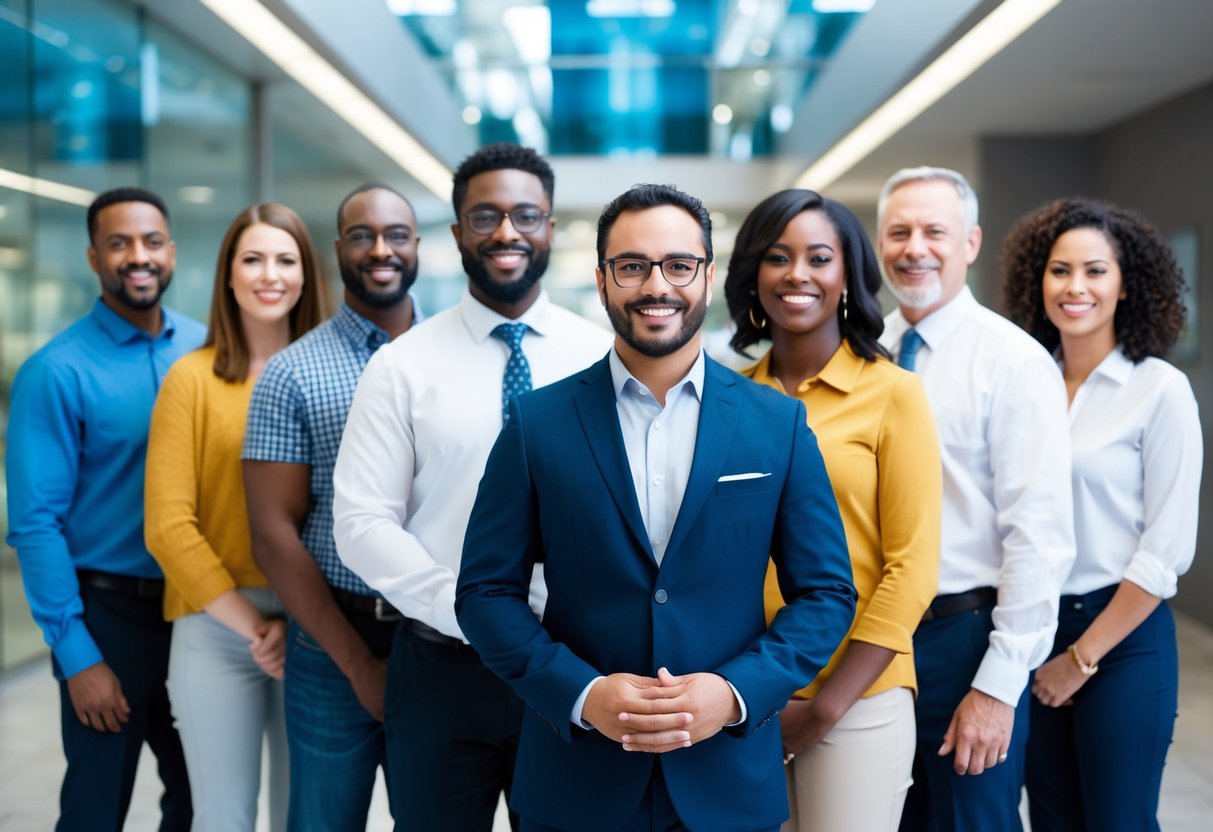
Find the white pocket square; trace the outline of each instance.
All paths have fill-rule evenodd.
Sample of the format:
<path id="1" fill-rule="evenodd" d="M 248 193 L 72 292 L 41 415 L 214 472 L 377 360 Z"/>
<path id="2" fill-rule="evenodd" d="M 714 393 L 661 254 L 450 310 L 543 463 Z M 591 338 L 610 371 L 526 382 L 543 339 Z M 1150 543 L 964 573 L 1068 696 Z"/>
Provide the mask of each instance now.
<path id="1" fill-rule="evenodd" d="M 750 472 L 750 473 L 731 474 L 719 477 L 718 482 L 727 482 L 762 478 L 771 476 L 771 473 Z"/>

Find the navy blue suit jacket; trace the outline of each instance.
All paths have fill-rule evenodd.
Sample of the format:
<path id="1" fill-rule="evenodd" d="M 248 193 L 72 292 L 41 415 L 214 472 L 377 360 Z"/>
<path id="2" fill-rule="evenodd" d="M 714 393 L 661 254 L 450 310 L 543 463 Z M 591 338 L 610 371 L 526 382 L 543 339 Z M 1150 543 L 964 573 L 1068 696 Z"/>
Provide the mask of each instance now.
<path id="1" fill-rule="evenodd" d="M 527 705 L 510 804 L 537 823 L 572 830 L 615 830 L 635 811 L 645 791 L 655 758 L 574 726 L 569 718 L 576 699 L 592 679 L 619 671 L 651 676 L 663 665 L 674 674 L 714 671 L 733 683 L 748 707 L 745 724 L 661 757 L 667 787 L 681 819 L 693 830 L 770 829 L 788 817 L 777 715 L 794 691 L 806 685 L 827 662 L 853 621 L 855 595 L 847 546 L 832 489 L 801 402 L 753 383 L 708 359 L 696 446 L 685 494 L 661 567 L 657 567 L 642 521 L 623 442 L 608 362 L 604 359 L 581 373 L 510 402 L 510 419 L 491 452 L 468 526 L 455 604 L 460 625 L 489 668 L 512 685 Z M 786 604 L 768 629 L 764 618 L 763 583 L 769 557 L 774 559 Z M 543 563 L 549 595 L 542 623 L 528 606 L 528 586 L 536 563 Z M 757 478 L 719 481 L 723 475 L 761 473 Z"/>

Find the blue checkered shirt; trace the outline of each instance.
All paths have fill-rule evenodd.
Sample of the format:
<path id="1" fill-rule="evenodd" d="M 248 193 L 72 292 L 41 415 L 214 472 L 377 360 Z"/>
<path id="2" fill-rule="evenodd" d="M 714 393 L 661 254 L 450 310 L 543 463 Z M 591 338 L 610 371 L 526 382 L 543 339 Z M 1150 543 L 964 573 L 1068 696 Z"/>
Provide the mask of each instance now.
<path id="1" fill-rule="evenodd" d="M 250 402 L 242 459 L 310 465 L 312 507 L 300 535 L 304 545 L 313 556 L 327 582 L 333 587 L 363 595 L 378 596 L 362 579 L 343 565 L 337 554 L 333 533 L 333 471 L 345 423 L 361 373 L 374 352 L 390 340 L 388 334 L 343 303 L 338 313 L 271 358 L 255 384 Z M 414 324 L 422 319 L 419 306 L 414 298 Z"/>

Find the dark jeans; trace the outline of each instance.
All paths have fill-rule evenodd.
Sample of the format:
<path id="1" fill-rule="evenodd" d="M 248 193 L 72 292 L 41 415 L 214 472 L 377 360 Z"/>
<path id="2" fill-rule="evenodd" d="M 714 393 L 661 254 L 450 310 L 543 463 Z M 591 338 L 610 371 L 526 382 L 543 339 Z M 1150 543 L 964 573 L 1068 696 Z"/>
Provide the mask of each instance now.
<path id="1" fill-rule="evenodd" d="M 284 707 L 290 763 L 288 830 L 295 832 L 364 832 L 378 766 L 383 765 L 393 817 L 400 817 L 391 801 L 392 771 L 385 758 L 385 735 L 383 725 L 362 707 L 349 680 L 318 643 L 292 621 L 288 630 L 284 696 Z M 349 619 L 376 656 L 387 657 L 395 625 L 355 615 Z"/>
<path id="2" fill-rule="evenodd" d="M 490 832 L 501 792 L 510 793 L 524 705 L 509 686 L 485 667 L 476 651 L 468 645 L 439 644 L 419 637 L 403 624 L 396 638 L 389 665 L 389 700 L 385 708 L 390 766 L 404 773 L 393 786 L 397 805 L 410 830 L 432 831 Z M 518 829 L 518 817 L 511 812 L 511 826 Z"/>
<path id="3" fill-rule="evenodd" d="M 1074 695 L 1073 705 L 1050 709 L 1033 699 L 1027 758 L 1027 783 L 1032 832 L 1146 832 L 1159 829 L 1157 814 L 1162 775 L 1176 717 L 1178 684 L 1177 649 L 1174 620 L 1165 601 L 1137 628 L 1099 662 L 1099 671 Z M 1064 654 L 1105 607 L 1116 590 L 1114 585 L 1082 596 L 1062 596 L 1058 630 L 1052 655 Z"/>
<path id="4" fill-rule="evenodd" d="M 978 609 L 949 615 L 921 624 L 914 635 L 914 652 L 919 691 L 916 703 L 917 741 L 913 770 L 913 783 L 908 794 L 900 828 L 904 832 L 1023 832 L 1018 809 L 1023 784 L 1029 709 L 1026 688 L 1017 705 L 1007 761 L 976 775 L 958 775 L 953 771 L 954 755 L 940 757 L 937 753 L 958 704 L 971 689 L 971 683 L 986 652 L 992 627 L 992 604 Z"/>
<path id="5" fill-rule="evenodd" d="M 179 738 L 174 730 L 166 687 L 171 627 L 163 618 L 161 599 L 138 598 L 82 585 L 80 590 L 84 608 L 84 621 L 106 663 L 117 677 L 130 708 L 130 719 L 119 733 L 100 732 L 82 724 L 74 711 L 66 682 L 60 681 L 62 738 L 67 767 L 60 795 L 60 815 L 56 832 L 121 831 L 129 808 L 140 753 L 145 740 L 154 752 L 165 791 L 161 799 L 161 832 L 188 832 L 193 817 L 186 766 Z M 56 663 L 55 676 L 63 677 Z"/>

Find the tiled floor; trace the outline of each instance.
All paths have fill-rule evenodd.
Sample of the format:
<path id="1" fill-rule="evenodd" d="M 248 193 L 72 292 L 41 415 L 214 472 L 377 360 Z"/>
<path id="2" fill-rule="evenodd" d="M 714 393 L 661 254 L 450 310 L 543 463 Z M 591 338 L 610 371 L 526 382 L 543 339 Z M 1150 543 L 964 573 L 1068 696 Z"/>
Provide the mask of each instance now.
<path id="1" fill-rule="evenodd" d="M 46 663 L 40 661 L 0 681 L 0 829 L 4 832 L 39 832 L 52 829 L 56 815 L 57 791 L 63 768 L 58 729 L 58 695 Z M 1160 823 L 1164 832 L 1202 832 L 1209 829 L 1213 810 L 1213 631 L 1177 614 L 1181 663 L 1180 715 L 1163 783 Z M 159 787 L 150 755 L 145 750 L 127 829 L 136 832 L 156 829 Z M 386 830 L 392 826 L 381 781 L 377 786 L 367 829 Z M 495 831 L 508 830 L 503 811 L 499 811 Z M 263 811 L 256 830 L 268 830 Z"/>

